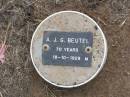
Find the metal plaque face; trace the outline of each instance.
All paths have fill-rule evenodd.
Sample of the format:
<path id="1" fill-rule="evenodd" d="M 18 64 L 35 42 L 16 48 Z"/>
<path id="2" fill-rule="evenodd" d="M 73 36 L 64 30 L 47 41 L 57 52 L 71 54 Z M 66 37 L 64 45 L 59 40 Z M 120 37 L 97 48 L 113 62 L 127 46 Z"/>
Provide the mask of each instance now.
<path id="1" fill-rule="evenodd" d="M 92 53 L 93 37 L 93 33 L 91 32 L 65 32 L 49 31 L 45 31 L 43 36 L 42 53 L 42 61 L 44 65 L 49 65 L 72 66 L 89 67 L 91 66 L 92 60 Z"/>

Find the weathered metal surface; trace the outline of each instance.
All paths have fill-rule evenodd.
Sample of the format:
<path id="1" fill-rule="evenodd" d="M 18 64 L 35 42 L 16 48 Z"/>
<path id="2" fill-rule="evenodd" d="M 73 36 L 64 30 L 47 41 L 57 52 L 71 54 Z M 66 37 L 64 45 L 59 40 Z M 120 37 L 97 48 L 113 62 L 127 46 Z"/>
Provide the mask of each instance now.
<path id="1" fill-rule="evenodd" d="M 56 86 L 61 87 L 67 88 L 76 87 L 84 84 L 90 81 L 91 80 L 99 73 L 103 66 L 105 62 L 107 53 L 107 48 L 106 39 L 102 31 L 96 22 L 86 15 L 78 12 L 72 11 L 62 11 L 64 12 L 59 12 L 52 15 L 45 19 L 37 28 L 33 36 L 31 46 L 31 55 L 34 66 L 41 77 L 47 81 L 48 82 Z M 75 66 L 67 66 L 67 64 L 63 66 L 63 63 L 66 63 L 64 62 L 62 62 L 62 64 L 55 66 L 52 61 L 51 64 L 47 65 L 44 64 L 42 54 L 43 51 L 47 51 L 51 48 L 45 42 L 45 45 L 43 41 L 45 34 L 46 36 L 45 31 L 57 31 L 62 33 L 63 32 L 69 32 L 74 33 L 79 32 L 80 34 L 83 32 L 91 32 L 93 35 L 93 44 L 92 49 L 89 47 L 85 48 L 85 52 L 83 53 L 87 53 L 92 52 L 92 55 L 91 66 L 87 67 Z M 83 36 L 86 37 L 86 36 L 87 35 Z M 87 50 L 89 49 L 90 51 Z"/>
<path id="2" fill-rule="evenodd" d="M 46 31 L 44 32 L 43 41 L 43 51 L 42 56 L 43 61 L 42 61 L 44 65 L 52 65 L 69 66 L 76 66 L 87 67 L 91 66 L 92 58 L 92 52 L 90 52 L 90 48 L 92 48 L 93 38 L 93 33 L 91 32 L 73 32 L 75 33 L 69 32 L 64 32 L 50 31 Z"/>

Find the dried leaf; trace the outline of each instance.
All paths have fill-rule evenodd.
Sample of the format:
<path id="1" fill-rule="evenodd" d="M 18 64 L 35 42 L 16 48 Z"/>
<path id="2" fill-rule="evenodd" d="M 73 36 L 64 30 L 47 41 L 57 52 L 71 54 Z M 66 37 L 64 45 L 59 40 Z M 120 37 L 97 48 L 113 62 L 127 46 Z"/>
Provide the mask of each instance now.
<path id="1" fill-rule="evenodd" d="M 5 60 L 5 52 L 7 48 L 8 47 L 4 44 L 3 44 L 1 45 L 0 46 L 0 62 L 3 64 Z"/>

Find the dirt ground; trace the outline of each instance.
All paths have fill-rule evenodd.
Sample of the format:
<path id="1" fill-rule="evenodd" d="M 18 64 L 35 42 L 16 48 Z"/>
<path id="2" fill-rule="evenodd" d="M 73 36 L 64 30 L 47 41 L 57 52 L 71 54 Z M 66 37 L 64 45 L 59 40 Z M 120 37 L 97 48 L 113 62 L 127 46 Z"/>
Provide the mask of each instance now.
<path id="1" fill-rule="evenodd" d="M 4 64 L 0 64 L 0 97 L 130 97 L 130 0 L 0 0 L 0 45 L 4 41 L 6 41 L 6 45 L 10 45 L 9 46 L 6 52 L 6 59 Z M 108 56 L 107 61 L 103 69 L 100 73 L 95 79 L 88 83 L 83 86 L 77 88 L 71 89 L 64 89 L 55 87 L 49 84 L 42 79 L 38 74 L 34 68 L 30 56 L 30 44 L 33 33 L 40 22 L 48 16 L 54 13 L 60 11 L 64 10 L 72 10 L 79 11 L 83 13 L 87 14 L 95 20 L 101 27 L 103 31 L 106 36 L 108 43 Z"/>

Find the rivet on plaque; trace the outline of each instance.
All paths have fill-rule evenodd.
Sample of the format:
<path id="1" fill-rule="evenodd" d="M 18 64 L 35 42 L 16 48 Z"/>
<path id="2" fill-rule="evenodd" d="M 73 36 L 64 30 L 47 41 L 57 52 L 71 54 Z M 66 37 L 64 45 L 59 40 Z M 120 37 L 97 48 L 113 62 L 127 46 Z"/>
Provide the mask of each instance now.
<path id="1" fill-rule="evenodd" d="M 100 72 L 104 65 L 106 60 L 107 54 L 107 46 L 106 39 L 103 32 L 97 23 L 91 18 L 87 15 L 79 12 L 73 11 L 62 11 L 53 14 L 48 17 L 40 23 L 40 24 L 35 31 L 33 36 L 32 38 L 30 50 L 32 61 L 35 68 L 39 75 L 45 80 L 51 84 L 60 87 L 66 88 L 70 88 L 77 87 L 89 82 L 90 81 Z"/>

